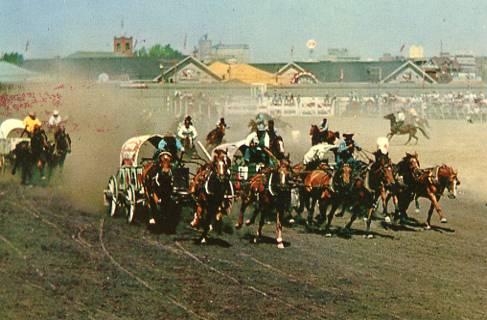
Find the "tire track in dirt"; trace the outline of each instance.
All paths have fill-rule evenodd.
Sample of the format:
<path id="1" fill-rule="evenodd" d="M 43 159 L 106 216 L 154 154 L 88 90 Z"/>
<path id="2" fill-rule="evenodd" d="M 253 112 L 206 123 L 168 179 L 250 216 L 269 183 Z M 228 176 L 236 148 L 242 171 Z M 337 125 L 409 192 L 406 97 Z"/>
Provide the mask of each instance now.
<path id="1" fill-rule="evenodd" d="M 179 242 L 175 241 L 176 249 L 172 246 L 163 244 L 159 241 L 151 240 L 144 237 L 138 238 L 126 237 L 132 240 L 140 241 L 144 238 L 144 243 L 155 246 L 165 251 L 179 256 L 183 256 L 190 259 L 203 266 L 209 270 L 227 279 L 232 283 L 240 287 L 259 295 L 281 303 L 293 310 L 304 313 L 308 316 L 310 311 L 291 304 L 285 300 L 276 296 L 276 295 L 262 290 L 250 285 L 245 284 L 240 280 L 210 265 L 199 258 L 194 254 L 188 250 Z M 289 281 L 294 283 L 301 282 L 295 278 L 297 277 L 289 277 L 289 275 L 282 271 L 278 273 Z M 278 270 L 271 266 L 267 268 L 273 271 Z M 319 307 L 321 311 L 326 312 L 322 307 L 315 304 L 315 306 Z M 315 319 L 323 319 L 322 317 L 314 316 Z M 234 261 L 230 261 L 228 262 L 235 263 Z M 320 289 L 324 288 L 317 288 Z"/>
<path id="2" fill-rule="evenodd" d="M 133 273 L 122 266 L 110 253 L 106 248 L 105 244 L 103 240 L 103 231 L 105 218 L 100 219 L 99 232 L 99 239 L 101 247 L 103 251 L 110 261 L 116 268 L 125 273 L 130 277 L 135 280 L 144 287 L 149 290 L 161 296 L 174 305 L 182 309 L 190 315 L 196 318 L 201 319 L 209 319 L 199 315 L 184 305 L 179 302 L 173 297 L 170 295 L 165 295 L 151 286 L 145 281 Z"/>

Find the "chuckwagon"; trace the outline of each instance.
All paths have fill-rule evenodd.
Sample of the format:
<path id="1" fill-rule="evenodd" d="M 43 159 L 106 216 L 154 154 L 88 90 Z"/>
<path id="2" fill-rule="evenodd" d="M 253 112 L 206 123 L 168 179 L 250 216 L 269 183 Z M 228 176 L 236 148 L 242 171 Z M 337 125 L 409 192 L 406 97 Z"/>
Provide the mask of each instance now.
<path id="1" fill-rule="evenodd" d="M 24 128 L 24 125 L 22 121 L 18 119 L 7 119 L 0 124 L 0 171 L 3 173 L 6 169 L 7 161 L 9 158 L 13 159 L 13 151 L 18 143 L 24 141 L 30 141 L 30 138 L 23 138 L 19 137 Z"/>
<path id="2" fill-rule="evenodd" d="M 148 207 L 148 201 L 143 180 L 143 173 L 144 169 L 148 163 L 153 161 L 152 157 L 160 141 L 164 138 L 162 135 L 154 134 L 150 135 L 144 135 L 130 138 L 122 145 L 119 162 L 120 167 L 115 175 L 113 175 L 109 178 L 107 186 L 104 192 L 104 200 L 109 215 L 114 216 L 120 211 L 124 211 L 129 223 L 133 222 L 140 210 Z M 173 180 L 172 196 L 179 199 L 184 198 L 188 196 L 189 181 L 189 169 L 183 166 L 178 166 L 172 170 Z"/>

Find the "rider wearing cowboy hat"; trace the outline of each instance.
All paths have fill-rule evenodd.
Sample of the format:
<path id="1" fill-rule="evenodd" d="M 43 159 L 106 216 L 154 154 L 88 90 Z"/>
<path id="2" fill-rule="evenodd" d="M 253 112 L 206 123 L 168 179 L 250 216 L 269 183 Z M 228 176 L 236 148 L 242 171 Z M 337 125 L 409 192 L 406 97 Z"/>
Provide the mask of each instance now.
<path id="1" fill-rule="evenodd" d="M 188 137 L 190 137 L 193 141 L 197 138 L 198 134 L 194 126 L 193 125 L 191 116 L 187 115 L 189 116 L 186 116 L 182 125 L 178 128 L 177 135 L 179 139 L 184 140 Z"/>
<path id="2" fill-rule="evenodd" d="M 59 112 L 58 110 L 54 110 L 48 121 L 48 127 L 51 128 L 57 128 L 60 124 L 62 122 L 62 118 L 59 114 Z"/>
<path id="3" fill-rule="evenodd" d="M 350 164 L 353 166 L 356 162 L 354 155 L 355 150 L 360 151 L 362 150 L 360 146 L 353 140 L 353 133 L 343 133 L 344 140 L 340 142 L 337 152 L 336 157 L 336 162 L 337 166 L 341 166 L 346 163 Z"/>
<path id="4" fill-rule="evenodd" d="M 36 117 L 36 113 L 32 111 L 30 111 L 27 117 L 24 118 L 23 123 L 25 128 L 21 135 L 21 138 L 26 132 L 29 137 L 32 137 L 32 135 L 36 126 L 37 126 L 41 127 L 42 125 L 41 121 L 37 118 Z"/>

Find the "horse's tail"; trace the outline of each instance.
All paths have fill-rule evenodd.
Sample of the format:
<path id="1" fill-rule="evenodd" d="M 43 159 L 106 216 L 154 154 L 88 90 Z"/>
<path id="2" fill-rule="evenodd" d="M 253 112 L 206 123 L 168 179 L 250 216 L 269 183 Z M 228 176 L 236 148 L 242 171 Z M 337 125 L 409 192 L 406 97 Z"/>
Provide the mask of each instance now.
<path id="1" fill-rule="evenodd" d="M 431 139 L 430 138 L 426 131 L 421 127 L 417 127 L 417 128 L 427 139 Z"/>

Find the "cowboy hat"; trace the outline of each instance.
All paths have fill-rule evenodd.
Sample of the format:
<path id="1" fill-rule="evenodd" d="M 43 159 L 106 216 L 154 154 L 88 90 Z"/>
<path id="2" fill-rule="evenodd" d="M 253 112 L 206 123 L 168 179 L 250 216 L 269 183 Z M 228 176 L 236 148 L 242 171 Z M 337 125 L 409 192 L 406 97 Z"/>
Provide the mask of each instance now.
<path id="1" fill-rule="evenodd" d="M 53 113 L 54 116 L 58 116 L 59 115 L 59 111 L 58 110 L 54 110 Z"/>
<path id="2" fill-rule="evenodd" d="M 30 111 L 28 114 L 29 116 L 34 117 L 36 116 L 36 113 L 34 111 Z"/>
<path id="3" fill-rule="evenodd" d="M 384 137 L 378 137 L 376 143 L 377 141 L 377 147 L 383 154 L 387 154 L 388 153 L 389 143 L 388 138 Z"/>
<path id="4" fill-rule="evenodd" d="M 345 140 L 349 140 L 353 138 L 354 134 L 355 133 L 343 133 L 343 136 Z"/>

